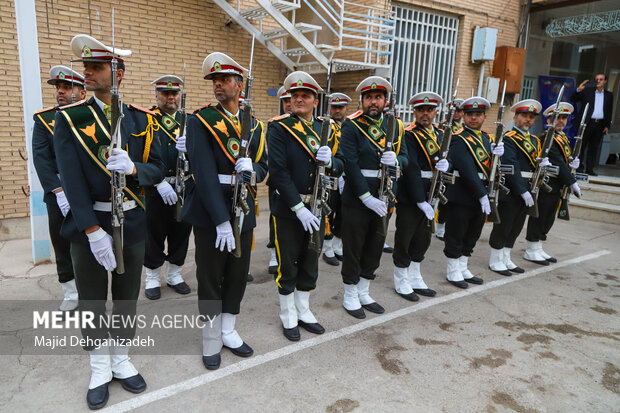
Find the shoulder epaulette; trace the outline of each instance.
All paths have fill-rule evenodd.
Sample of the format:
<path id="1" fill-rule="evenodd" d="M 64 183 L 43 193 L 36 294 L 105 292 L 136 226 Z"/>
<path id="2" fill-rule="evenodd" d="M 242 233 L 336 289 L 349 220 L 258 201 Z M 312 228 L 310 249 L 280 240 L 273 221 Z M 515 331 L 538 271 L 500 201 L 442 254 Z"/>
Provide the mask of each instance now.
<path id="1" fill-rule="evenodd" d="M 35 115 L 51 111 L 52 110 L 56 110 L 56 107 L 54 106 L 52 107 L 51 107 L 39 110 L 34 112 Z"/>
<path id="2" fill-rule="evenodd" d="M 212 106 L 209 104 L 205 106 L 204 106 L 193 111 L 193 115 L 194 114 L 206 108 Z"/>
<path id="3" fill-rule="evenodd" d="M 290 116 L 290 114 L 286 113 L 281 115 L 280 115 L 273 118 L 269 120 L 269 122 L 282 120 L 282 119 L 286 118 Z"/>
<path id="4" fill-rule="evenodd" d="M 67 109 L 73 107 L 79 106 L 85 104 L 86 104 L 87 100 L 85 99 L 84 99 L 77 102 L 67 105 L 63 106 L 58 108 L 58 110 L 62 110 Z"/>
<path id="5" fill-rule="evenodd" d="M 505 136 L 507 136 L 511 137 L 516 135 L 517 133 L 516 131 L 512 130 L 510 131 L 505 133 Z"/>
<path id="6" fill-rule="evenodd" d="M 349 119 L 354 119 L 362 115 L 364 113 L 360 110 L 358 110 L 358 111 L 346 117 Z"/>
<path id="7" fill-rule="evenodd" d="M 414 121 L 413 120 L 410 124 L 405 127 L 405 131 L 410 131 L 414 129 L 415 127 L 416 129 L 416 122 Z"/>
<path id="8" fill-rule="evenodd" d="M 156 106 L 154 106 L 149 109 L 149 110 L 156 114 L 157 115 L 161 114 L 161 113 L 160 109 Z"/>
<path id="9" fill-rule="evenodd" d="M 136 110 L 153 115 L 156 115 L 156 113 L 148 109 L 143 108 L 135 105 L 130 103 L 129 108 Z"/>

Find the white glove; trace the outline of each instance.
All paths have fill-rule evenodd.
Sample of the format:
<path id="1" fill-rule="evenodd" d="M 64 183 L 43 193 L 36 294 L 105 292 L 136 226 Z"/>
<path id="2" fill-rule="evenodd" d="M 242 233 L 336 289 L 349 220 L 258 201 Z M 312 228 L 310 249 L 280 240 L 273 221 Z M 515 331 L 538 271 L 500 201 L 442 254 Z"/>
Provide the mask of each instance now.
<path id="1" fill-rule="evenodd" d="M 158 192 L 162 198 L 165 204 L 170 205 L 175 205 L 178 199 L 176 192 L 168 182 L 165 180 L 155 186 Z"/>
<path id="2" fill-rule="evenodd" d="M 221 251 L 222 251 L 226 248 L 228 252 L 230 252 L 235 249 L 235 241 L 232 227 L 229 221 L 226 221 L 216 226 L 217 237 L 216 238 L 215 247 Z"/>
<path id="3" fill-rule="evenodd" d="M 342 194 L 344 188 L 345 182 L 344 178 L 341 175 L 338 179 L 338 189 L 340 194 Z"/>
<path id="4" fill-rule="evenodd" d="M 540 161 L 540 162 L 539 166 L 543 167 L 550 166 L 552 165 L 549 160 L 547 156 Z M 537 158 L 537 160 L 539 159 L 541 158 Z"/>
<path id="5" fill-rule="evenodd" d="M 495 155 L 502 156 L 504 153 L 504 146 L 503 142 L 499 143 L 500 144 L 491 143 L 491 148 L 493 155 Z"/>
<path id="6" fill-rule="evenodd" d="M 581 198 L 581 192 L 580 188 L 577 183 L 578 182 L 574 182 L 570 187 L 571 190 L 573 194 L 574 194 L 579 198 Z"/>
<path id="7" fill-rule="evenodd" d="M 482 212 L 487 215 L 488 215 L 491 213 L 490 204 L 487 194 L 479 199 L 479 201 L 481 205 Z"/>
<path id="8" fill-rule="evenodd" d="M 119 172 L 128 175 L 132 175 L 135 165 L 131 160 L 128 154 L 125 150 L 118 148 L 113 148 L 111 154 L 108 159 L 107 169 L 113 171 Z"/>
<path id="9" fill-rule="evenodd" d="M 449 168 L 449 163 L 446 158 L 439 160 L 435 165 L 435 169 L 440 171 L 443 172 L 447 172 L 447 171 Z M 439 159 L 436 156 L 435 160 Z"/>
<path id="10" fill-rule="evenodd" d="M 382 154 L 380 163 L 387 166 L 395 166 L 396 164 L 396 159 L 397 157 L 395 152 L 393 151 L 386 151 Z"/>
<path id="11" fill-rule="evenodd" d="M 528 191 L 527 191 L 523 193 L 522 192 L 521 196 L 526 206 L 527 207 L 531 207 L 534 205 L 534 201 L 532 196 L 530 192 Z"/>
<path id="12" fill-rule="evenodd" d="M 362 200 L 363 204 L 368 208 L 374 212 L 381 217 L 385 216 L 388 213 L 386 203 L 371 195 L 363 199 Z"/>
<path id="13" fill-rule="evenodd" d="M 328 146 L 320 146 L 316 154 L 316 159 L 321 162 L 328 165 L 331 160 L 332 153 L 332 149 Z"/>
<path id="14" fill-rule="evenodd" d="M 318 231 L 320 227 L 320 220 L 309 210 L 305 207 L 302 207 L 295 212 L 303 227 L 305 231 L 311 232 L 312 234 L 314 230 Z"/>
<path id="15" fill-rule="evenodd" d="M 421 202 L 417 203 L 418 208 L 423 212 L 428 220 L 433 220 L 434 218 L 435 213 L 432 206 L 427 202 L 425 201 L 426 202 Z"/>
<path id="16" fill-rule="evenodd" d="M 87 235 L 89 242 L 91 251 L 98 263 L 106 269 L 106 271 L 113 271 L 116 267 L 116 261 L 113 249 L 113 238 L 101 228 Z"/>
<path id="17" fill-rule="evenodd" d="M 580 162 L 579 158 L 576 158 L 573 160 L 568 164 L 570 168 L 574 169 L 578 169 L 580 164 Z"/>
<path id="18" fill-rule="evenodd" d="M 186 135 L 180 136 L 177 135 L 176 138 L 177 142 L 176 143 L 176 147 L 177 151 L 185 153 L 187 152 L 186 145 Z"/>
<path id="19" fill-rule="evenodd" d="M 66 217 L 70 209 L 70 206 L 66 197 L 64 190 L 59 191 L 61 192 L 55 193 L 55 194 L 58 206 L 63 216 Z"/>
<path id="20" fill-rule="evenodd" d="M 235 166 L 235 171 L 238 173 L 245 172 L 249 172 L 253 171 L 253 169 L 252 160 L 248 157 L 245 157 L 237 159 Z"/>

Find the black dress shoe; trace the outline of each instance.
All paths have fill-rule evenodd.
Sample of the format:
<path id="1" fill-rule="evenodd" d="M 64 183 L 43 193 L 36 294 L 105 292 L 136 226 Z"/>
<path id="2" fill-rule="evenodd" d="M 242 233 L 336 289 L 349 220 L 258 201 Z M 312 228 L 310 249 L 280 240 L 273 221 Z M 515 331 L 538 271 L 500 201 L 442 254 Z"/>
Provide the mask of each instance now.
<path id="1" fill-rule="evenodd" d="M 419 300 L 419 297 L 415 294 L 417 293 L 413 292 L 408 294 L 398 293 L 397 291 L 397 294 L 409 301 L 415 302 Z"/>
<path id="2" fill-rule="evenodd" d="M 320 324 L 318 322 L 316 323 L 307 323 L 301 320 L 298 320 L 298 325 L 302 327 L 307 331 L 314 334 L 322 334 L 325 332 L 325 328 Z"/>
<path id="3" fill-rule="evenodd" d="M 161 296 L 161 292 L 160 287 L 154 287 L 156 288 L 145 289 L 145 295 L 148 299 L 153 300 L 159 299 Z"/>
<path id="4" fill-rule="evenodd" d="M 599 175 L 592 170 L 590 170 L 588 171 L 587 169 L 586 174 L 593 176 L 597 176 Z"/>
<path id="5" fill-rule="evenodd" d="M 218 353 L 217 354 L 208 356 L 203 355 L 202 360 L 205 367 L 209 370 L 215 370 L 219 368 L 221 363 L 221 355 L 222 354 Z"/>
<path id="6" fill-rule="evenodd" d="M 350 315 L 358 319 L 363 319 L 366 317 L 365 313 L 362 308 L 361 308 L 354 310 L 350 310 L 345 308 L 346 312 Z"/>
<path id="7" fill-rule="evenodd" d="M 253 350 L 249 345 L 244 342 L 242 342 L 244 343 L 240 346 L 236 348 L 232 348 L 227 346 L 223 346 L 229 349 L 234 355 L 241 357 L 249 357 L 253 355 Z"/>
<path id="8" fill-rule="evenodd" d="M 415 289 L 414 287 L 413 291 L 419 295 L 425 296 L 428 297 L 433 297 L 436 295 L 436 291 L 431 289 Z"/>
<path id="9" fill-rule="evenodd" d="M 298 326 L 293 327 L 288 329 L 283 327 L 283 333 L 286 338 L 291 341 L 299 341 L 300 339 L 300 335 L 299 331 Z"/>
<path id="10" fill-rule="evenodd" d="M 143 377 L 139 373 L 135 375 L 124 379 L 116 378 L 112 378 L 115 380 L 120 382 L 122 387 L 127 391 L 137 394 L 142 392 L 146 389 L 147 385 Z"/>
<path id="11" fill-rule="evenodd" d="M 251 273 L 248 273 L 246 279 L 247 282 L 251 282 L 254 281 L 254 278 Z"/>
<path id="12" fill-rule="evenodd" d="M 328 264 L 334 266 L 339 266 L 340 262 L 335 256 L 331 257 L 326 256 L 325 252 L 322 256 L 323 260 L 324 261 Z"/>
<path id="13" fill-rule="evenodd" d="M 368 311 L 378 314 L 381 314 L 385 312 L 385 310 L 382 306 L 375 302 L 368 304 L 362 304 L 362 307 Z"/>
<path id="14" fill-rule="evenodd" d="M 508 270 L 502 270 L 498 271 L 494 270 L 489 267 L 492 271 L 504 276 L 510 276 L 513 274 Z"/>
<path id="15" fill-rule="evenodd" d="M 548 266 L 549 264 L 550 263 L 546 260 L 537 261 L 531 260 L 527 260 L 530 262 L 531 262 L 544 266 Z"/>
<path id="16" fill-rule="evenodd" d="M 468 286 L 467 282 L 463 281 L 455 281 L 447 280 L 448 282 L 457 287 L 463 289 L 467 289 L 468 287 Z"/>
<path id="17" fill-rule="evenodd" d="M 392 246 L 387 245 L 383 247 L 383 252 L 388 253 L 393 253 L 394 250 Z"/>
<path id="18" fill-rule="evenodd" d="M 557 259 L 554 257 L 549 257 L 551 258 L 547 258 L 546 261 L 550 263 L 557 263 Z"/>
<path id="19" fill-rule="evenodd" d="M 184 295 L 188 294 L 191 292 L 191 288 L 189 286 L 186 282 L 182 282 L 174 285 L 168 284 L 167 284 L 169 287 L 173 289 L 176 293 Z"/>
<path id="20" fill-rule="evenodd" d="M 105 406 L 109 398 L 108 383 L 105 383 L 95 388 L 88 390 L 86 398 L 88 407 L 92 410 L 96 410 L 101 408 Z"/>
<path id="21" fill-rule="evenodd" d="M 274 266 L 269 266 L 268 269 L 268 273 L 273 275 L 277 273 L 277 270 L 278 266 L 276 265 Z"/>
<path id="22" fill-rule="evenodd" d="M 467 282 L 473 284 L 481 285 L 484 282 L 483 279 L 473 276 L 475 277 L 472 277 L 464 280 Z"/>
<path id="23" fill-rule="evenodd" d="M 517 266 L 517 267 L 507 269 L 510 271 L 516 273 L 523 273 L 526 271 L 520 267 Z"/>
<path id="24" fill-rule="evenodd" d="M 343 261 L 343 256 L 335 253 L 335 257 L 340 261 Z"/>

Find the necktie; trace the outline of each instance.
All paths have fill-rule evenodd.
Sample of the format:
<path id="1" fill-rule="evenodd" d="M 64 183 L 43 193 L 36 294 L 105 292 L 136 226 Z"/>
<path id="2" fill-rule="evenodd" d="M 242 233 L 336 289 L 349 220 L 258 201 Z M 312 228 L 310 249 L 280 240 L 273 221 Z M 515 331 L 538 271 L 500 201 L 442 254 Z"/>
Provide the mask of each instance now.
<path id="1" fill-rule="evenodd" d="M 104 114 L 109 123 L 111 124 L 111 109 L 110 105 L 108 105 L 104 104 L 103 111 Z"/>
<path id="2" fill-rule="evenodd" d="M 428 130 L 427 128 L 427 131 L 431 137 L 433 137 L 436 141 L 437 139 L 437 137 L 433 128 L 429 128 Z"/>
<path id="3" fill-rule="evenodd" d="M 241 131 L 241 125 L 239 120 L 237 116 L 235 115 L 234 114 L 231 118 L 232 121 L 239 131 L 240 133 Z"/>
<path id="4" fill-rule="evenodd" d="M 532 144 L 530 134 L 528 133 L 527 132 L 524 136 L 525 140 L 530 144 Z"/>

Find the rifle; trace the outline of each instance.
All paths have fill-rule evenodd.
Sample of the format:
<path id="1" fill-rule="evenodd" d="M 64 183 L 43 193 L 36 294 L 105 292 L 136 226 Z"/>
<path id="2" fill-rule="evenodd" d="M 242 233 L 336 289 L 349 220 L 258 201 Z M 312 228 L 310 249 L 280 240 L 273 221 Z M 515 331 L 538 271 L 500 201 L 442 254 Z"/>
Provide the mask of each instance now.
<path id="1" fill-rule="evenodd" d="M 571 159 L 575 159 L 579 157 L 581 149 L 583 136 L 586 128 L 586 117 L 589 107 L 589 103 L 587 103 L 584 109 L 577 136 L 575 138 L 575 144 Z M 570 220 L 568 205 L 570 197 L 570 186 L 566 186 L 562 189 L 560 206 L 557 217 L 563 220 Z M 586 174 L 576 172 L 575 168 L 571 168 L 571 173 L 575 176 L 576 180 L 583 181 L 588 181 L 588 175 Z"/>
<path id="2" fill-rule="evenodd" d="M 391 166 L 381 164 L 381 179 L 378 193 L 379 199 L 385 203 L 388 210 L 390 203 L 395 201 L 396 198 L 393 189 L 394 180 L 396 180 L 401 176 L 401 171 L 399 165 Z M 395 105 L 396 92 L 394 88 L 390 95 L 389 108 L 387 112 L 387 121 L 386 145 L 382 152 L 383 153 L 392 151 L 393 139 L 396 132 L 397 122 L 397 115 Z M 379 235 L 385 237 L 387 233 L 388 218 L 387 214 L 381 218 L 382 222 L 379 231 Z"/>
<path id="3" fill-rule="evenodd" d="M 429 191 L 427 197 L 427 202 L 432 206 L 434 211 L 436 211 L 440 202 L 445 205 L 448 201 L 444 194 L 445 190 L 445 184 L 449 183 L 453 184 L 455 180 L 455 176 L 451 173 L 444 173 L 434 168 L 430 184 Z M 449 106 L 447 120 L 443 126 L 443 135 L 439 153 L 440 159 L 447 158 L 452 136 L 452 126 L 454 113 L 456 109 L 454 102 L 457 96 L 460 78 L 457 78 L 456 84 L 452 100 Z M 431 233 L 435 233 L 435 225 L 434 220 L 427 220 L 427 224 L 431 229 Z"/>
<path id="4" fill-rule="evenodd" d="M 499 214 L 498 207 L 499 193 L 500 189 L 507 194 L 511 191 L 504 185 L 505 181 L 505 175 L 510 175 L 514 174 L 514 165 L 501 165 L 500 156 L 498 155 L 493 155 L 492 164 L 489 176 L 489 180 L 487 188 L 491 212 L 487 218 L 487 222 L 498 223 L 498 225 L 501 221 Z M 499 108 L 497 121 L 495 122 L 497 126 L 496 130 L 497 146 L 503 141 L 504 127 L 503 122 L 504 104 L 504 100 L 506 88 L 506 82 L 505 80 L 503 89 L 501 102 Z"/>
<path id="5" fill-rule="evenodd" d="M 112 171 L 111 196 L 111 211 L 114 253 L 117 265 L 115 270 L 117 274 L 124 274 L 123 239 L 124 216 L 123 203 L 124 196 L 123 192 L 126 185 L 126 179 L 125 174 L 116 171 Z M 114 7 L 112 10 L 112 35 L 113 53 L 111 61 L 111 119 L 110 123 L 111 137 L 110 145 L 107 153 L 111 153 L 114 148 L 122 149 L 122 142 L 120 125 L 124 116 L 123 112 L 122 103 L 117 85 L 117 68 L 118 62 L 115 56 L 114 15 Z"/>
<path id="6" fill-rule="evenodd" d="M 310 203 L 311 207 L 311 212 L 320 220 L 324 212 L 328 216 L 332 211 L 328 204 L 329 198 L 329 190 L 338 190 L 337 182 L 337 178 L 325 175 L 326 164 L 319 161 L 317 164 L 317 170 L 315 176 L 315 182 Z M 322 118 L 320 141 L 320 146 L 324 146 L 328 145 L 329 136 L 332 128 L 330 115 L 331 97 L 331 84 L 333 73 L 333 62 L 330 58 L 330 63 L 327 77 L 326 104 L 324 107 L 324 114 Z M 308 244 L 308 248 L 318 253 L 321 251 L 321 235 L 320 231 L 313 231 Z"/>
<path id="7" fill-rule="evenodd" d="M 245 215 L 248 215 L 251 211 L 247 201 L 248 185 L 256 185 L 256 175 L 255 171 L 247 171 L 240 173 L 233 172 L 235 179 L 231 182 L 234 186 L 232 202 L 233 222 L 232 228 L 235 241 L 235 248 L 231 253 L 237 258 L 242 256 L 240 237 Z M 250 144 L 253 137 L 252 124 L 252 109 L 250 97 L 253 80 L 252 73 L 252 68 L 255 38 L 253 35 L 252 41 L 250 61 L 246 84 L 243 114 L 241 122 L 241 128 L 240 147 L 239 151 L 235 157 L 235 162 L 241 158 L 249 158 L 249 154 Z"/>
<path id="8" fill-rule="evenodd" d="M 550 122 L 548 123 L 544 142 L 542 146 L 540 155 L 537 159 L 537 166 L 533 174 L 530 192 L 534 201 L 534 205 L 526 209 L 527 214 L 533 217 L 539 217 L 538 206 L 538 197 L 540 186 L 547 192 L 550 192 L 552 189 L 547 183 L 549 176 L 557 176 L 559 171 L 557 166 L 545 167 L 541 167 L 540 164 L 545 157 L 547 157 L 554 141 L 555 127 L 556 120 L 559 115 L 559 105 L 563 96 L 564 90 L 564 86 L 562 86 L 558 95 L 553 113 L 549 118 Z"/>
<path id="9" fill-rule="evenodd" d="M 74 73 L 72 68 L 73 64 L 73 60 L 70 60 L 71 80 L 71 104 L 75 103 L 76 99 L 76 97 L 74 91 Z"/>
<path id="10" fill-rule="evenodd" d="M 177 201 L 175 205 L 175 213 L 174 217 L 176 222 L 181 222 L 181 212 L 184 201 L 185 189 L 185 178 L 186 174 L 189 170 L 189 165 L 184 152 L 178 152 L 176 167 L 175 184 L 175 191 L 177 195 Z M 179 111 L 180 115 L 180 125 L 179 136 L 183 136 L 185 132 L 187 114 L 186 113 L 186 101 L 185 78 L 185 64 L 184 62 L 183 87 L 181 98 L 181 102 Z"/>

